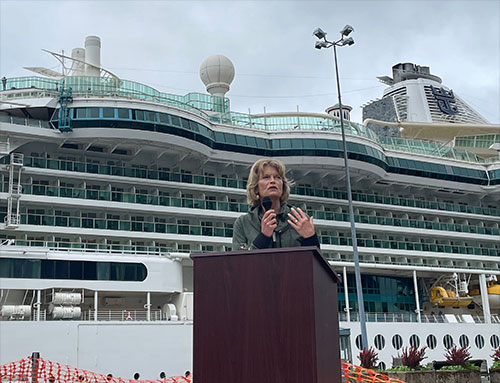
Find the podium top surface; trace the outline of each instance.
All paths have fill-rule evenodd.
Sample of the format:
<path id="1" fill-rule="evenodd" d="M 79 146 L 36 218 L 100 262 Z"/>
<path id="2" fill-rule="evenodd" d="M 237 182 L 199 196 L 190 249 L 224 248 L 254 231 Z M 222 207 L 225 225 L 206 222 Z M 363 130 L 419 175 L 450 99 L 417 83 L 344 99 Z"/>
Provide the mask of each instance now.
<path id="1" fill-rule="evenodd" d="M 272 248 L 249 250 L 244 250 L 220 252 L 211 252 L 207 253 L 193 254 L 190 256 L 193 260 L 210 258 L 227 257 L 233 257 L 264 254 L 272 254 L 273 256 L 288 255 L 292 253 L 313 252 L 314 256 L 320 264 L 336 283 L 340 283 L 341 281 L 337 273 L 333 269 L 316 246 L 306 246 L 302 247 L 280 248 Z"/>

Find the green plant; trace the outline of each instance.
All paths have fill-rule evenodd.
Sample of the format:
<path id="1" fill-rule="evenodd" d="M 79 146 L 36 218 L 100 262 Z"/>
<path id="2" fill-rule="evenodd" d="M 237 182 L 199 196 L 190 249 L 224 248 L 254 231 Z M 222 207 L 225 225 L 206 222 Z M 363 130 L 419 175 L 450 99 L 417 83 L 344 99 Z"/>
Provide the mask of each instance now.
<path id="1" fill-rule="evenodd" d="M 426 358 L 425 355 L 426 345 L 419 350 L 415 345 L 410 347 L 406 347 L 402 349 L 402 353 L 397 355 L 402 359 L 402 364 L 409 367 L 411 369 L 415 369 L 419 368 L 421 361 Z"/>
<path id="2" fill-rule="evenodd" d="M 441 367 L 440 370 L 447 371 L 445 370 L 452 371 L 456 371 L 475 370 L 480 370 L 480 367 L 468 362 L 464 362 L 466 363 L 462 366 L 463 365 L 449 365 Z"/>
<path id="3" fill-rule="evenodd" d="M 494 362 L 491 367 L 491 369 L 500 369 L 500 360 L 499 360 L 495 362 Z"/>
<path id="4" fill-rule="evenodd" d="M 369 369 L 374 369 L 377 365 L 378 357 L 378 353 L 371 347 L 368 349 L 362 349 L 358 356 L 361 364 L 361 367 Z"/>
<path id="5" fill-rule="evenodd" d="M 498 347 L 491 356 L 492 357 L 494 362 L 496 362 L 500 361 L 500 347 Z"/>
<path id="6" fill-rule="evenodd" d="M 387 370 L 388 371 L 398 372 L 399 371 L 411 371 L 413 370 L 409 367 L 404 365 L 399 366 L 393 367 Z"/>
<path id="7" fill-rule="evenodd" d="M 458 348 L 454 345 L 451 349 L 448 349 L 444 355 L 449 365 L 457 366 L 458 365 L 464 367 L 465 367 L 466 362 L 471 359 L 471 357 L 470 352 L 468 347 L 464 347 Z"/>

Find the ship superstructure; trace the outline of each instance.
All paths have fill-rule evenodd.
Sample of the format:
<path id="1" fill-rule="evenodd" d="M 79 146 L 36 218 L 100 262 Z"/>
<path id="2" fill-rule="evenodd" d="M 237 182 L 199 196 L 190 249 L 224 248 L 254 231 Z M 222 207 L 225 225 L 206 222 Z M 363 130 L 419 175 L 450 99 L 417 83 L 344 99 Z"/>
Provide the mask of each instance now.
<path id="1" fill-rule="evenodd" d="M 236 72 L 228 58 L 218 55 L 207 58 L 199 71 L 209 94 L 190 93 L 183 96 L 162 93 L 148 86 L 103 73 L 95 60 L 86 72 L 85 54 L 78 51 L 69 76 L 7 78 L 0 94 L 0 231 L 0 276 L 2 316 L 0 323 L 0 364 L 40 351 L 45 358 L 105 373 L 130 376 L 137 372 L 144 378 L 156 378 L 162 370 L 175 375 L 191 368 L 192 307 L 192 272 L 191 253 L 230 250 L 233 221 L 248 210 L 245 188 L 249 168 L 258 157 L 277 157 L 286 164 L 289 177 L 296 181 L 289 200 L 314 216 L 323 254 L 344 279 L 338 290 L 342 327 L 350 329 L 354 356 L 358 353 L 359 331 L 352 254 L 338 107 L 330 107 L 327 114 L 295 112 L 254 115 L 233 112 L 225 95 Z M 347 137 L 369 339 L 386 367 L 404 345 L 428 345 L 428 359 L 442 359 L 444 350 L 453 344 L 470 346 L 474 358 L 488 359 L 492 349 L 500 344 L 500 311 L 488 299 L 493 279 L 500 275 L 500 162 L 437 139 L 413 139 L 400 134 L 411 127 L 423 131 L 436 122 L 435 110 L 427 106 L 428 119 L 414 118 L 412 110 L 425 109 L 425 101 L 414 107 L 411 86 L 424 87 L 428 104 L 437 93 L 449 97 L 450 89 L 441 87 L 440 79 L 418 66 L 418 79 L 401 72 L 383 98 L 364 111 L 382 110 L 391 103 L 386 120 L 373 113 L 370 119 L 393 124 L 398 134 L 392 137 L 379 135 L 368 126 L 347 120 Z M 445 275 L 467 281 L 468 289 L 479 292 L 465 307 L 443 306 L 431 301 L 431 286 Z M 456 113 L 436 124 L 445 129 L 483 129 L 499 138 L 500 126 L 489 124 L 454 94 Z M 419 84 L 423 73 L 435 86 Z M 398 84 L 407 84 L 405 97 L 399 95 Z M 135 361 L 124 366 L 117 354 Z M 141 354 L 146 346 L 150 351 L 147 358 Z"/>

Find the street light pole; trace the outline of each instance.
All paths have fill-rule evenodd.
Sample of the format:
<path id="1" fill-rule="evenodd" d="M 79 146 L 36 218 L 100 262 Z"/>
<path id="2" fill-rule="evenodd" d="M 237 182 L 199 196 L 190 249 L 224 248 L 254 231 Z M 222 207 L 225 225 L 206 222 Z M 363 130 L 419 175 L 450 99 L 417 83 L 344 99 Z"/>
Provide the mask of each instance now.
<path id="1" fill-rule="evenodd" d="M 326 33 L 319 28 L 313 34 L 321 40 L 316 42 L 316 49 L 333 47 L 336 79 L 340 117 L 344 161 L 346 177 L 346 183 L 351 232 L 354 261 L 355 271 L 355 277 L 357 297 L 359 311 L 361 334 L 361 349 L 368 349 L 365 311 L 364 310 L 364 303 L 359 262 L 359 258 L 357 244 L 357 240 L 354 216 L 349 166 L 348 161 L 347 147 L 345 135 L 344 121 L 341 97 L 340 83 L 339 78 L 336 46 L 352 45 L 355 41 L 351 38 L 345 39 L 343 38 L 353 31 L 352 26 L 346 25 L 341 32 L 341 39 L 335 42 L 331 42 L 326 39 Z"/>

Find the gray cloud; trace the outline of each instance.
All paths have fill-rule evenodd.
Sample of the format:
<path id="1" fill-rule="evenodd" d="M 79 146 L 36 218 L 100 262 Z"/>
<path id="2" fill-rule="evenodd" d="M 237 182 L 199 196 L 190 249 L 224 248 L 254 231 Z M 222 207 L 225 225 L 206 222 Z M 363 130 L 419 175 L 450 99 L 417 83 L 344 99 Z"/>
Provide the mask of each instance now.
<path id="1" fill-rule="evenodd" d="M 232 60 L 236 69 L 236 76 L 228 96 L 231 100 L 232 110 L 262 112 L 264 107 L 269 111 L 294 111 L 298 105 L 302 111 L 320 112 L 337 101 L 331 51 L 315 51 L 312 31 L 319 26 L 328 31 L 332 39 L 346 23 L 353 25 L 356 45 L 338 50 L 343 100 L 354 108 L 353 119 L 360 121 L 360 106 L 367 101 L 381 96 L 384 86 L 376 80 L 376 76 L 390 75 L 391 65 L 407 61 L 430 66 L 433 73 L 442 77 L 445 83 L 493 123 L 500 122 L 500 2 L 496 1 L 298 1 L 2 1 L 0 5 L 0 73 L 8 77 L 30 75 L 22 66 L 56 66 L 57 62 L 42 52 L 41 48 L 70 52 L 72 48 L 83 45 L 85 36 L 95 34 L 102 38 L 102 64 L 123 78 L 149 84 L 162 91 L 179 94 L 205 91 L 198 74 L 199 66 L 205 57 L 215 53 L 224 54 Z"/>

